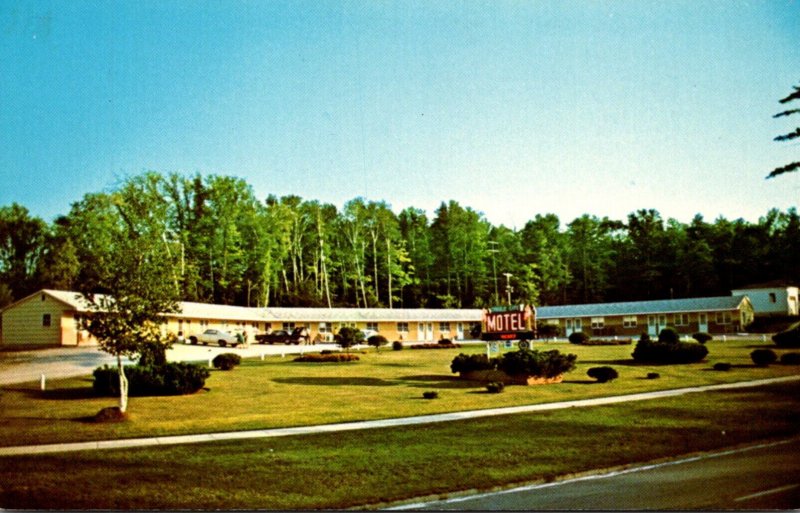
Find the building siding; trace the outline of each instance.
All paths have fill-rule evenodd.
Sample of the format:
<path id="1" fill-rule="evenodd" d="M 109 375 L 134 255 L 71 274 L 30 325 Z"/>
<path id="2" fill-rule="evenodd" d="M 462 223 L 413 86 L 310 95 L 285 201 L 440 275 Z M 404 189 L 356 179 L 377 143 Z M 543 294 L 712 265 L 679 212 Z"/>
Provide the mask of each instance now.
<path id="1" fill-rule="evenodd" d="M 40 293 L 28 297 L 10 308 L 3 311 L 3 319 L 2 344 L 6 346 L 53 346 L 62 345 L 62 332 L 70 320 L 74 326 L 74 320 L 70 307 L 46 294 Z M 49 316 L 49 326 L 45 326 L 43 321 L 45 316 Z"/>

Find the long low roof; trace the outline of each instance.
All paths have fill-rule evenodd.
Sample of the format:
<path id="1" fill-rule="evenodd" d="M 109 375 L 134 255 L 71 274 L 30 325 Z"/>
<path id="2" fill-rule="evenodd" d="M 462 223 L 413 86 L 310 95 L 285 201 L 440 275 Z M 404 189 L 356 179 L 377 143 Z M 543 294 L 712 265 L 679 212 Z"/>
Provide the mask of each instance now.
<path id="1" fill-rule="evenodd" d="M 179 312 L 168 314 L 169 317 L 250 322 L 417 322 L 479 322 L 482 317 L 482 309 L 417 309 L 353 308 L 249 307 L 190 302 L 178 302 Z M 711 312 L 736 310 L 749 300 L 746 295 L 716 297 L 588 304 L 555 306 L 540 306 L 536 308 L 537 318 L 544 320 L 561 318 L 659 314 L 690 312 Z M 36 294 L 45 293 L 81 312 L 89 311 L 87 300 L 78 292 L 45 289 Z M 5 309 L 25 301 L 26 297 Z"/>
<path id="2" fill-rule="evenodd" d="M 670 313 L 730 311 L 740 308 L 744 301 L 749 301 L 746 295 L 716 297 L 642 301 L 555 306 L 542 306 L 537 308 L 537 318 L 542 319 L 548 319 L 578 317 L 594 317 L 628 315 L 664 314 Z"/>

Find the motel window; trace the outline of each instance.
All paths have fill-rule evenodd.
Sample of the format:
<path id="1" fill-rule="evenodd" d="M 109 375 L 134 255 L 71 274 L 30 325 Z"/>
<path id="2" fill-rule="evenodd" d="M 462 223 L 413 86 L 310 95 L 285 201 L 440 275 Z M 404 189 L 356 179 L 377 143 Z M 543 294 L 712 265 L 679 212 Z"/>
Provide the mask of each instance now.
<path id="1" fill-rule="evenodd" d="M 330 331 L 328 325 L 328 323 L 324 322 L 320 322 L 318 328 L 319 333 L 329 333 Z"/>
<path id="2" fill-rule="evenodd" d="M 623 327 L 626 328 L 636 328 L 637 326 L 637 317 L 635 316 L 624 316 L 623 319 Z"/>
<path id="3" fill-rule="evenodd" d="M 439 326 L 439 330 L 440 332 L 449 333 L 450 331 L 450 326 L 449 322 L 440 322 Z"/>
<path id="4" fill-rule="evenodd" d="M 288 331 L 292 331 L 295 327 L 295 323 L 293 322 L 283 322 L 282 327 L 283 330 Z"/>
<path id="5" fill-rule="evenodd" d="M 591 320 L 591 325 L 592 329 L 600 329 L 604 328 L 604 317 L 592 317 Z"/>
<path id="6" fill-rule="evenodd" d="M 724 324 L 729 324 L 731 321 L 731 313 L 729 312 L 718 312 L 716 315 L 716 323 L 721 325 Z"/>
<path id="7" fill-rule="evenodd" d="M 774 304 L 775 303 L 777 302 L 777 298 L 776 293 L 769 293 L 769 298 L 770 302 Z"/>
<path id="8" fill-rule="evenodd" d="M 400 333 L 408 333 L 409 329 L 409 327 L 408 322 L 398 322 L 397 325 L 397 331 Z"/>
<path id="9" fill-rule="evenodd" d="M 42 326 L 46 328 L 51 326 L 52 319 L 51 318 L 51 314 L 43 314 L 42 321 Z"/>
<path id="10" fill-rule="evenodd" d="M 376 322 L 367 322 L 366 324 L 366 328 L 367 330 L 378 331 L 378 323 Z"/>
<path id="11" fill-rule="evenodd" d="M 688 314 L 684 313 L 674 314 L 674 322 L 676 326 L 683 326 L 688 325 L 689 321 L 688 320 Z"/>

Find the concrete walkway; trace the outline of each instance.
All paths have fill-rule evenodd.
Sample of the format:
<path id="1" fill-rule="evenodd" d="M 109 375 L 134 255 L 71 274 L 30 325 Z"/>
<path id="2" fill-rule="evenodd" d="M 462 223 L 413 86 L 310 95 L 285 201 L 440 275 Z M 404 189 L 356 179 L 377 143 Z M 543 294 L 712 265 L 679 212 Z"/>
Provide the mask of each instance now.
<path id="1" fill-rule="evenodd" d="M 403 426 L 454 421 L 504 415 L 554 410 L 575 407 L 585 407 L 679 396 L 691 393 L 744 388 L 795 381 L 800 381 L 800 375 L 790 376 L 733 383 L 692 387 L 608 397 L 541 404 L 458 412 L 390 419 L 273 429 L 143 438 L 11 447 L 0 447 L 0 456 L 28 455 L 106 449 L 115 449 L 212 442 L 219 441 L 268 438 Z"/>

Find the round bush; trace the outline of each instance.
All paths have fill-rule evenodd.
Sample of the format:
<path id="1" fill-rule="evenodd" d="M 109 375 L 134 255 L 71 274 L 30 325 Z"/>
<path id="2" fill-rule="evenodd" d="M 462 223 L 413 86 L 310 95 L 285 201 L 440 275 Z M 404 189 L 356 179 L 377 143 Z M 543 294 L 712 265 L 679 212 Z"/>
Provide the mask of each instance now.
<path id="1" fill-rule="evenodd" d="M 587 342 L 590 338 L 586 333 L 582 332 L 575 332 L 570 334 L 568 338 L 569 342 L 573 344 L 583 344 Z"/>
<path id="2" fill-rule="evenodd" d="M 800 353 L 796 352 L 789 352 L 791 353 L 786 353 L 782 355 L 780 359 L 780 363 L 786 365 L 800 365 Z"/>
<path id="3" fill-rule="evenodd" d="M 529 376 L 553 378 L 574 369 L 577 356 L 573 354 L 563 354 L 556 350 L 547 351 L 527 350 L 519 350 L 503 354 L 498 363 L 498 368 L 510 376 Z"/>
<path id="4" fill-rule="evenodd" d="M 729 363 L 724 362 L 714 363 L 713 369 L 717 371 L 729 371 L 731 368 L 733 366 Z"/>
<path id="5" fill-rule="evenodd" d="M 377 334 L 372 336 L 367 339 L 367 344 L 374 347 L 378 349 L 382 346 L 388 344 L 388 339 L 382 335 Z"/>
<path id="6" fill-rule="evenodd" d="M 492 393 L 500 393 L 504 391 L 505 385 L 503 382 L 491 382 L 486 385 L 486 388 L 487 392 Z"/>
<path id="7" fill-rule="evenodd" d="M 767 366 L 777 361 L 777 355 L 773 350 L 769 349 L 755 349 L 750 355 L 753 363 L 759 366 Z"/>
<path id="8" fill-rule="evenodd" d="M 460 373 L 483 370 L 491 370 L 496 368 L 496 359 L 490 359 L 484 354 L 478 354 L 468 355 L 461 353 L 455 357 L 451 363 L 451 371 L 454 373 Z"/>
<path id="9" fill-rule="evenodd" d="M 439 397 L 439 395 L 437 391 L 427 391 L 423 392 L 423 398 L 428 399 L 435 399 Z"/>
<path id="10" fill-rule="evenodd" d="M 618 372 L 614 368 L 607 366 L 600 367 L 596 367 L 590 368 L 587 372 L 588 376 L 594 378 L 601 383 L 609 382 L 618 377 Z"/>
<path id="11" fill-rule="evenodd" d="M 241 359 L 240 355 L 232 353 L 220 353 L 212 360 L 212 364 L 214 368 L 222 370 L 230 370 L 241 363 Z"/>
<path id="12" fill-rule="evenodd" d="M 680 337 L 676 329 L 671 327 L 666 327 L 659 332 L 658 340 L 660 343 L 673 344 L 678 344 L 680 341 Z"/>
<path id="13" fill-rule="evenodd" d="M 403 350 L 403 343 L 400 341 L 394 341 L 392 344 L 392 349 L 395 351 L 399 351 Z"/>
<path id="14" fill-rule="evenodd" d="M 696 341 L 702 344 L 704 344 L 713 339 L 713 336 L 705 332 L 697 332 L 692 335 L 692 336 Z"/>
<path id="15" fill-rule="evenodd" d="M 708 353 L 708 349 L 704 345 L 697 343 L 687 343 L 681 342 L 673 343 L 655 342 L 642 337 L 638 343 L 632 354 L 634 361 L 641 363 L 672 364 L 694 363 L 702 361 Z"/>

